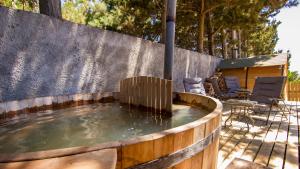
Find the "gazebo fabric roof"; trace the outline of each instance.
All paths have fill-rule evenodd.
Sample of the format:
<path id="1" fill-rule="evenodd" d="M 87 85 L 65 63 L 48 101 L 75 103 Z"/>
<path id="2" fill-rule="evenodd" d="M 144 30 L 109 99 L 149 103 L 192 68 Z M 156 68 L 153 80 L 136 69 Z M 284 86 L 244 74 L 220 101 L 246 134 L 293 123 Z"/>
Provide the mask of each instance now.
<path id="1" fill-rule="evenodd" d="M 285 65 L 287 62 L 287 55 L 288 54 L 284 53 L 283 54 L 269 55 L 258 56 L 246 58 L 232 59 L 226 59 L 221 61 L 218 67 L 220 69 L 230 69 L 235 68 L 254 67 L 263 67 L 268 66 Z"/>

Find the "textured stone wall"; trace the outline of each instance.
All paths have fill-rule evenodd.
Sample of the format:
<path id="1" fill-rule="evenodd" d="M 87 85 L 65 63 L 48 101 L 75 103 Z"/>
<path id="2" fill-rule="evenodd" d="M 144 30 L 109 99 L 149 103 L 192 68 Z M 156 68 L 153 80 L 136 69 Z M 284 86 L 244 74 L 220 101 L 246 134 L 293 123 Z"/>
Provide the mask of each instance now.
<path id="1" fill-rule="evenodd" d="M 143 75 L 161 77 L 163 76 L 163 66 L 164 46 L 160 44 L 147 41 L 134 37 L 109 31 L 97 29 L 60 20 L 43 15 L 28 12 L 12 10 L 0 6 L 0 101 L 16 100 L 37 97 L 75 94 L 78 93 L 105 92 L 118 91 L 119 83 L 120 79 L 132 76 Z M 182 49 L 177 48 L 175 53 L 174 68 L 173 74 L 175 83 L 173 88 L 178 91 L 183 91 L 182 77 L 206 77 L 212 74 L 220 60 L 218 58 Z"/>

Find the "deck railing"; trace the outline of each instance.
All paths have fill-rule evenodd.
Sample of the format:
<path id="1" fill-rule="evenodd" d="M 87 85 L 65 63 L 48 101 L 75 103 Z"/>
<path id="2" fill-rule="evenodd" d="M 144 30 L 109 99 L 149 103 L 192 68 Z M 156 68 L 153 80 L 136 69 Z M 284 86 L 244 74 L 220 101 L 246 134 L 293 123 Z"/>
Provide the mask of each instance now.
<path id="1" fill-rule="evenodd" d="M 125 103 L 126 103 L 137 106 L 145 107 L 157 110 L 163 112 L 172 112 L 172 81 L 164 79 L 153 77 L 140 76 L 138 77 L 134 77 L 121 80 L 120 85 L 120 102 Z"/>
<path id="2" fill-rule="evenodd" d="M 288 100 L 291 101 L 300 101 L 300 82 L 288 82 Z"/>

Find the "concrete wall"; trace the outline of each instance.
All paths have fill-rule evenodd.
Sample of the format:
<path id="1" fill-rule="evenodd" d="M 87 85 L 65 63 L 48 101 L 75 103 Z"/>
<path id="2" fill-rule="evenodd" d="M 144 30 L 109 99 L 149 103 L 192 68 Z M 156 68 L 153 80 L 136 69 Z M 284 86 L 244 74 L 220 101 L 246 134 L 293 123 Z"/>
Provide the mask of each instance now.
<path id="1" fill-rule="evenodd" d="M 103 92 L 118 91 L 118 86 L 119 80 L 128 77 L 142 75 L 162 77 L 163 73 L 163 66 L 164 46 L 160 44 L 147 41 L 134 37 L 104 30 L 101 30 L 56 19 L 46 16 L 22 11 L 18 11 L 0 7 L 0 101 L 16 100 L 36 97 L 62 95 L 80 93 Z M 212 74 L 219 62 L 218 58 L 182 49 L 177 48 L 176 53 L 173 73 L 175 82 L 174 87 L 178 92 L 183 90 L 182 77 L 206 77 Z"/>

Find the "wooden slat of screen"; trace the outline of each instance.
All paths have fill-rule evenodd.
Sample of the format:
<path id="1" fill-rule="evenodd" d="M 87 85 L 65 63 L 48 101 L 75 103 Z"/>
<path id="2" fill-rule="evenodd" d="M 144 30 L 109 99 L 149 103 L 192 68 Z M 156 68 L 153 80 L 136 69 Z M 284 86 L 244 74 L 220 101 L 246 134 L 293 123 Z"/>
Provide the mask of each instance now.
<path id="1" fill-rule="evenodd" d="M 120 82 L 120 94 L 121 96 L 120 101 L 124 103 L 132 104 L 133 105 L 147 107 L 155 109 L 160 111 L 165 110 L 170 113 L 172 109 L 172 81 L 167 80 L 153 77 L 139 76 L 141 77 L 137 77 L 129 78 L 125 79 Z"/>
<path id="2" fill-rule="evenodd" d="M 166 98 L 167 96 L 166 103 L 166 111 L 171 112 L 172 112 L 172 83 L 171 81 L 167 81 L 166 88 Z"/>
<path id="3" fill-rule="evenodd" d="M 161 86 L 160 85 L 161 79 L 157 78 L 155 86 L 156 86 L 156 107 L 154 107 L 158 110 L 161 110 L 161 104 L 160 106 L 161 102 L 161 92 L 160 94 L 161 87 L 160 89 Z"/>
<path id="4" fill-rule="evenodd" d="M 288 100 L 291 101 L 300 101 L 300 82 L 289 82 L 288 85 Z"/>
<path id="5" fill-rule="evenodd" d="M 166 82 L 167 81 L 163 80 L 161 82 L 161 109 L 164 110 L 166 109 Z"/>

